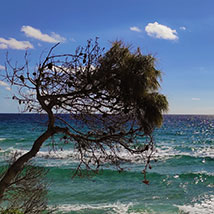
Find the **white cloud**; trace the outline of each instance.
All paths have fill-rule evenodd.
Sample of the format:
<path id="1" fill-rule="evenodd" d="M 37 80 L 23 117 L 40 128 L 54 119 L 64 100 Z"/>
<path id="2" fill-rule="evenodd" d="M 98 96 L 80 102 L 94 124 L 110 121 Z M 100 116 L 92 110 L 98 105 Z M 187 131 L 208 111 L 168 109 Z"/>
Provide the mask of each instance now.
<path id="1" fill-rule="evenodd" d="M 200 101 L 200 98 L 192 98 L 193 101 Z"/>
<path id="2" fill-rule="evenodd" d="M 7 49 L 8 47 L 6 44 L 0 43 L 0 49 Z"/>
<path id="3" fill-rule="evenodd" d="M 181 26 L 179 29 L 185 31 L 186 29 L 186 27 L 185 26 Z"/>
<path id="4" fill-rule="evenodd" d="M 177 34 L 176 30 L 173 30 L 167 26 L 160 24 L 157 22 L 153 22 L 155 23 L 150 23 L 145 27 L 145 31 L 146 31 L 148 35 L 159 39 L 174 40 L 178 39 L 178 36 L 175 34 Z"/>
<path id="5" fill-rule="evenodd" d="M 5 82 L 0 80 L 0 86 L 4 87 L 6 90 L 11 91 L 11 88 L 10 88 L 8 83 Z"/>
<path id="6" fill-rule="evenodd" d="M 36 92 L 33 90 L 29 90 L 25 93 L 29 96 L 32 96 L 36 95 Z"/>
<path id="7" fill-rule="evenodd" d="M 5 67 L 1 65 L 0 66 L 0 70 L 5 70 Z"/>
<path id="8" fill-rule="evenodd" d="M 10 86 L 5 82 L 0 80 L 0 86 L 6 87 Z"/>
<path id="9" fill-rule="evenodd" d="M 0 49 L 9 49 L 24 50 L 29 48 L 33 49 L 31 48 L 34 48 L 32 44 L 28 41 L 17 41 L 17 40 L 13 38 L 9 38 L 8 40 L 0 37 Z"/>
<path id="10" fill-rule="evenodd" d="M 143 31 L 138 27 L 134 26 L 132 27 L 130 27 L 131 32 L 132 31 L 139 32 Z"/>
<path id="11" fill-rule="evenodd" d="M 57 34 L 53 32 L 50 34 L 52 35 L 44 34 L 38 29 L 34 28 L 30 26 L 22 26 L 21 31 L 24 32 L 27 37 L 31 37 L 32 38 L 37 39 L 44 42 L 53 43 L 64 42 L 66 39 Z"/>

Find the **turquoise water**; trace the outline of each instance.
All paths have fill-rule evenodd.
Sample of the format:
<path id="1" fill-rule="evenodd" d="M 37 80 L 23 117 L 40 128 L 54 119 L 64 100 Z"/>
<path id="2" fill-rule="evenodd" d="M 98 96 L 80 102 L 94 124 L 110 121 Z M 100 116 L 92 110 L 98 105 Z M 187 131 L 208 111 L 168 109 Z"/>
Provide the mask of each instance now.
<path id="1" fill-rule="evenodd" d="M 142 183 L 143 177 L 141 173 L 143 166 L 141 160 L 133 157 L 133 161 L 125 166 L 127 170 L 121 173 L 117 172 L 112 167 L 102 169 L 99 174 L 85 178 L 76 177 L 72 179 L 72 171 L 77 164 L 77 156 L 69 145 L 63 145 L 59 142 L 54 148 L 47 142 L 34 160 L 35 164 L 49 169 L 47 177 L 50 184 L 48 194 L 49 206 L 58 208 L 58 213 L 102 214 L 104 213 L 111 214 L 115 213 L 126 214 L 148 213 L 157 214 L 173 214 L 178 213 L 203 214 L 214 213 L 214 116 L 205 116 L 165 115 L 163 126 L 154 133 L 157 150 L 154 158 L 158 161 L 152 161 L 152 169 L 148 171 L 148 178 L 151 184 L 147 185 Z M 5 165 L 7 159 L 16 151 L 23 153 L 29 150 L 35 138 L 41 134 L 45 127 L 46 117 L 40 115 L 0 114 L 0 166 Z"/>

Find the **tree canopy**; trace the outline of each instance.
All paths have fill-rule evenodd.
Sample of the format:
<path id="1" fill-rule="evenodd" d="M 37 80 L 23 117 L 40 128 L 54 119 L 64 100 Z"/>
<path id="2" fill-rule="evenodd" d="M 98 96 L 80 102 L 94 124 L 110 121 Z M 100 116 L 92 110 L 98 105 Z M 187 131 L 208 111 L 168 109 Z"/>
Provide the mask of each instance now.
<path id="1" fill-rule="evenodd" d="M 24 65 L 20 67 L 13 66 L 11 62 L 7 59 L 7 68 L 5 72 L 5 76 L 16 92 L 12 98 L 25 106 L 23 111 L 27 112 L 46 113 L 48 116 L 48 121 L 47 130 L 40 136 L 34 142 L 31 150 L 15 161 L 8 170 L 0 182 L 0 197 L 2 197 L 5 190 L 22 169 L 25 163 L 37 154 L 44 141 L 58 133 L 62 133 L 64 137 L 62 138 L 65 143 L 72 143 L 79 154 L 80 163 L 77 169 L 76 173 L 80 172 L 83 166 L 89 169 L 98 170 L 100 166 L 107 162 L 114 165 L 120 170 L 122 170 L 120 163 L 126 161 L 130 161 L 129 156 L 123 157 L 120 155 L 121 151 L 125 151 L 132 155 L 138 155 L 145 159 L 145 170 L 150 164 L 150 158 L 154 151 L 154 146 L 152 134 L 155 128 L 160 126 L 163 120 L 162 113 L 167 110 L 168 105 L 166 97 L 159 92 L 160 87 L 161 73 L 155 66 L 155 58 L 151 55 L 143 55 L 138 47 L 137 51 L 132 51 L 130 46 L 126 45 L 120 41 L 116 41 L 112 43 L 112 47 L 107 51 L 99 46 L 98 41 L 89 40 L 86 46 L 77 48 L 74 54 L 52 54 L 58 44 L 51 48 L 44 60 L 40 62 L 35 70 L 31 70 L 28 61 L 27 57 Z"/>

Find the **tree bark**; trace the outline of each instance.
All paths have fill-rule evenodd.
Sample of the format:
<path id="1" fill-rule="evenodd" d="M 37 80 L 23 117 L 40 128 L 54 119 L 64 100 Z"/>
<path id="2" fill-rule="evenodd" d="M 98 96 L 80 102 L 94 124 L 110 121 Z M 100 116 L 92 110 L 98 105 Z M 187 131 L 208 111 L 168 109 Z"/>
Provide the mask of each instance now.
<path id="1" fill-rule="evenodd" d="M 46 140 L 54 134 L 54 130 L 50 129 L 49 129 L 46 131 L 39 137 L 37 139 L 34 143 L 30 151 L 26 153 L 16 160 L 9 168 L 3 177 L 0 182 L 0 204 L 2 200 L 5 192 L 8 187 L 9 187 L 12 180 L 20 173 L 23 168 L 24 164 L 27 162 L 37 154 L 41 147 L 44 141 Z"/>

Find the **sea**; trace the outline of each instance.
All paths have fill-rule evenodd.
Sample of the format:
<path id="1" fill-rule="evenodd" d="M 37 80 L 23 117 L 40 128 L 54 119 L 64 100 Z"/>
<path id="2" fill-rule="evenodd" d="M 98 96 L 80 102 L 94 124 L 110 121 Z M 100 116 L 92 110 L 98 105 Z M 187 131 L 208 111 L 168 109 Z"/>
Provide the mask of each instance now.
<path id="1" fill-rule="evenodd" d="M 156 152 L 151 163 L 152 169 L 148 169 L 147 178 L 150 181 L 148 185 L 144 184 L 142 172 L 144 162 L 135 158 L 129 163 L 124 163 L 126 170 L 120 173 L 113 167 L 105 167 L 97 174 L 93 174 L 88 177 L 72 177 L 74 170 L 78 163 L 77 156 L 70 145 L 63 145 L 55 139 L 56 143 L 55 146 L 51 145 L 51 141 L 46 142 L 41 149 L 37 156 L 33 159 L 33 163 L 48 170 L 47 178 L 48 184 L 48 204 L 49 208 L 54 208 L 53 213 L 65 214 L 69 213 L 74 214 L 188 214 L 210 214 L 214 213 L 214 116 L 210 115 L 164 115 L 164 121 L 162 127 L 154 131 L 154 136 Z M 0 114 L 0 168 L 5 167 L 9 158 L 15 153 L 23 154 L 31 148 L 33 141 L 46 129 L 46 116 L 33 114 Z"/>

